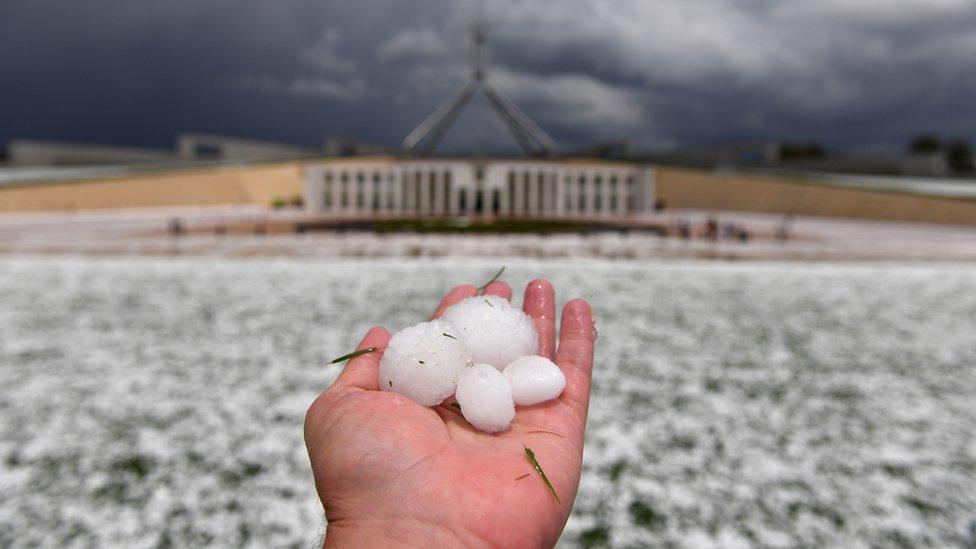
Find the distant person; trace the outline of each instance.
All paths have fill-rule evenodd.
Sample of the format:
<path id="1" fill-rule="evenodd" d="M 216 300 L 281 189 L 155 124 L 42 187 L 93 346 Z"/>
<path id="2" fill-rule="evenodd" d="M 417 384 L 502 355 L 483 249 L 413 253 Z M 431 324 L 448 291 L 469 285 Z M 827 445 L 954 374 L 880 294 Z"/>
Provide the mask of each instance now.
<path id="1" fill-rule="evenodd" d="M 689 221 L 685 219 L 679 219 L 679 234 L 681 238 L 686 240 L 691 238 L 691 225 Z"/>
<path id="2" fill-rule="evenodd" d="M 790 238 L 790 234 L 794 220 L 793 215 L 786 215 L 783 219 L 776 231 L 775 236 L 777 240 L 785 241 Z"/>
<path id="3" fill-rule="evenodd" d="M 712 241 L 717 241 L 719 234 L 719 223 L 717 219 L 713 217 L 709 217 L 706 222 L 705 231 L 704 235 L 705 239 Z"/>
<path id="4" fill-rule="evenodd" d="M 654 208 L 656 212 L 661 212 L 665 210 L 666 208 L 666 203 L 663 199 L 659 198 L 657 199 L 656 199 L 654 204 Z"/>
<path id="5" fill-rule="evenodd" d="M 183 227 L 181 221 L 177 218 L 171 218 L 168 225 L 169 233 L 173 236 L 179 236 L 183 234 Z"/>

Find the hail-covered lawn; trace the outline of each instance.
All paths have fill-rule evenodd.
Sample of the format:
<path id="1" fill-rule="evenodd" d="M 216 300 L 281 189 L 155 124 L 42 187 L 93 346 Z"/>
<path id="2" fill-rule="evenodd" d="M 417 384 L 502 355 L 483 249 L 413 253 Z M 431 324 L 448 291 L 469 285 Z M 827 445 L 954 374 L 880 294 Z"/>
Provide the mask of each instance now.
<path id="1" fill-rule="evenodd" d="M 505 278 L 516 287 L 539 275 L 555 282 L 560 302 L 580 295 L 593 303 L 600 333 L 582 485 L 562 544 L 632 546 L 961 546 L 976 515 L 976 266 L 946 266 L 783 263 L 655 263 L 509 260 Z M 397 329 L 426 318 L 441 294 L 457 282 L 481 282 L 498 268 L 498 260 L 351 260 L 336 262 L 200 259 L 4 259 L 0 263 L 0 546 L 127 547 L 248 546 L 313 546 L 324 530 L 301 438 L 304 409 L 337 373 L 322 363 L 353 348 L 361 333 L 374 323 Z"/>

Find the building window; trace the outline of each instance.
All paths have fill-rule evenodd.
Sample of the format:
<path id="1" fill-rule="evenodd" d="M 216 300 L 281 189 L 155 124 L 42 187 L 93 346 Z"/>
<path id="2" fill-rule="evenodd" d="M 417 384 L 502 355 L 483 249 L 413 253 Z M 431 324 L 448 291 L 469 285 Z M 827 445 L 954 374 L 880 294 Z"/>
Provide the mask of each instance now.
<path id="1" fill-rule="evenodd" d="M 348 172 L 343 171 L 340 176 L 340 193 L 339 206 L 342 208 L 347 208 L 349 205 L 349 176 Z"/>
<path id="2" fill-rule="evenodd" d="M 553 173 L 550 180 L 550 184 L 551 188 L 550 195 L 551 200 L 550 205 L 550 209 L 551 213 L 556 213 L 558 210 L 558 204 L 557 202 L 559 197 L 558 190 L 558 174 Z"/>
<path id="3" fill-rule="evenodd" d="M 555 176 L 552 174 L 546 174 L 542 184 L 543 186 L 543 197 L 541 205 L 542 211 L 548 213 L 554 211 L 556 198 L 555 185 Z"/>
<path id="4" fill-rule="evenodd" d="M 322 203 L 323 207 L 327 209 L 331 208 L 332 204 L 333 178 L 333 174 L 330 172 L 326 172 L 324 177 L 323 192 Z"/>
<path id="5" fill-rule="evenodd" d="M 524 172 L 522 180 L 523 181 L 522 190 L 522 212 L 527 215 L 530 213 L 530 202 L 531 190 L 533 183 L 531 175 L 529 172 Z"/>
<path id="6" fill-rule="evenodd" d="M 616 174 L 610 176 L 610 181 L 609 189 L 610 195 L 609 199 L 610 201 L 610 210 L 615 212 L 618 208 L 618 195 L 619 193 L 618 178 Z"/>
<path id="7" fill-rule="evenodd" d="M 635 184 L 635 180 L 633 175 L 627 177 L 626 182 L 626 208 L 627 212 L 633 212 L 636 210 L 635 203 L 635 190 L 636 192 Z"/>
<path id="8" fill-rule="evenodd" d="M 395 178 L 393 172 L 387 174 L 387 183 L 386 187 L 387 195 L 387 200 L 386 204 L 387 210 L 393 210 L 395 207 Z"/>
<path id="9" fill-rule="evenodd" d="M 356 178 L 356 209 L 363 209 L 366 205 L 366 189 L 365 174 L 362 172 L 358 172 Z"/>
<path id="10" fill-rule="evenodd" d="M 566 212 L 571 212 L 573 209 L 573 195 L 572 178 L 568 174 L 564 176 L 564 199 L 565 201 L 564 208 Z"/>
<path id="11" fill-rule="evenodd" d="M 546 197 L 546 174 L 543 172 L 537 172 L 535 179 L 534 185 L 536 196 L 536 211 L 540 213 L 545 211 Z"/>

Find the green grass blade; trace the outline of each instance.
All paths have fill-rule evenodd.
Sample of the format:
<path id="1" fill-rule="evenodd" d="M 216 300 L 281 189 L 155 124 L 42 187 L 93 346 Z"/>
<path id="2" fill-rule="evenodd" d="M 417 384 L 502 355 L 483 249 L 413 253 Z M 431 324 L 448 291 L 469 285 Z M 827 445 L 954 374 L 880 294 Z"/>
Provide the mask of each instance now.
<path id="1" fill-rule="evenodd" d="M 533 451 L 527 447 L 523 446 L 525 454 L 527 458 L 541 478 L 557 503 L 561 504 L 561 502 L 551 483 L 538 462 Z"/>
<path id="2" fill-rule="evenodd" d="M 478 294 L 482 294 L 487 287 L 489 285 L 493 282 L 497 280 L 502 275 L 506 268 L 504 265 L 492 278 L 482 285 L 477 288 Z"/>
<path id="3" fill-rule="evenodd" d="M 370 347 L 364 349 L 358 350 L 339 357 L 327 362 L 327 366 L 328 365 L 334 364 L 346 361 L 353 358 L 366 354 L 374 352 L 381 348 L 375 347 Z"/>

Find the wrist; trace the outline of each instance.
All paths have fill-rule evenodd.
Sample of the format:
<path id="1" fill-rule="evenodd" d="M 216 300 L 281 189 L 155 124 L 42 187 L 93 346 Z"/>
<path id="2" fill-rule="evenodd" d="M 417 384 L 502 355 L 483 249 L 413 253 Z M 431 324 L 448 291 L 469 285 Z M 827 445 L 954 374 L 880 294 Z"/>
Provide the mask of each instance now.
<path id="1" fill-rule="evenodd" d="M 377 520 L 357 522 L 344 521 L 333 521 L 328 524 L 323 545 L 327 549 L 354 547 L 454 547 L 483 545 L 483 541 L 473 536 L 458 535 L 440 525 L 416 522 L 400 519 L 388 520 Z"/>

